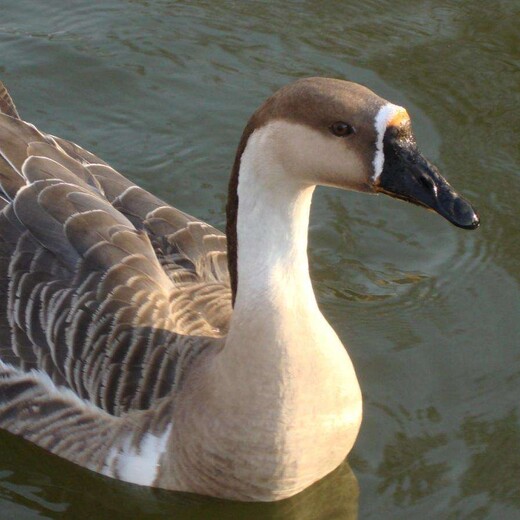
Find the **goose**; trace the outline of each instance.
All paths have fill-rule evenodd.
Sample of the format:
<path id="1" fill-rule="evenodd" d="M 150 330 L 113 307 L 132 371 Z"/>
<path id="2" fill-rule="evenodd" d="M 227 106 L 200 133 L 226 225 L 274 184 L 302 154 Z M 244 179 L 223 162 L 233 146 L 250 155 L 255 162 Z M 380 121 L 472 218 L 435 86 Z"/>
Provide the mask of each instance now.
<path id="1" fill-rule="evenodd" d="M 309 214 L 314 187 L 324 185 L 371 194 L 383 193 L 433 210 L 459 228 L 474 229 L 480 224 L 477 213 L 418 151 L 407 111 L 357 83 L 317 77 L 297 80 L 274 93 L 249 119 L 239 143 L 229 185 L 226 234 L 170 205 L 131 182 L 96 156 L 70 141 L 45 133 L 21 119 L 8 91 L 0 86 L 0 428 L 25 439 L 58 456 L 104 475 L 136 484 L 245 501 L 273 501 L 292 496 L 337 468 L 353 447 L 362 419 L 362 398 L 353 365 L 342 343 L 319 309 L 309 276 L 307 245 Z"/>

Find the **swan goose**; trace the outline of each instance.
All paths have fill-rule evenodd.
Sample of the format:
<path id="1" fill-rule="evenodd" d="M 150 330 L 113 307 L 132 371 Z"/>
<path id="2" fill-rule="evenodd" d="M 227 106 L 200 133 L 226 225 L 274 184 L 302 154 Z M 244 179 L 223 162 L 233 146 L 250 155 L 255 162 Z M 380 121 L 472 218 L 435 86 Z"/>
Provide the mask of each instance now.
<path id="1" fill-rule="evenodd" d="M 407 112 L 356 83 L 322 78 L 307 78 L 284 87 L 267 100 L 249 120 L 239 145 L 229 186 L 226 236 L 207 224 L 176 209 L 132 183 L 99 158 L 69 141 L 44 133 L 21 119 L 6 89 L 0 83 L 0 428 L 22 437 L 63 458 L 108 476 L 138 484 L 241 500 L 278 500 L 297 493 L 336 468 L 351 450 L 361 422 L 362 398 L 354 370 L 344 346 L 319 310 L 309 276 L 307 252 L 309 209 L 316 184 L 370 193 L 385 193 L 434 210 L 459 227 L 473 229 L 479 224 L 476 212 L 417 150 Z"/>

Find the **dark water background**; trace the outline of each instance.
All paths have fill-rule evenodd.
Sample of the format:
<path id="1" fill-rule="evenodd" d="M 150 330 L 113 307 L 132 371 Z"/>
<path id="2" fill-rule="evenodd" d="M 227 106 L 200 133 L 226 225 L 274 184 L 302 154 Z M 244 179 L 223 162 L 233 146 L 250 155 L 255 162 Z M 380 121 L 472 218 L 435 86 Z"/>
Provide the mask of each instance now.
<path id="1" fill-rule="evenodd" d="M 301 495 L 277 504 L 235 504 L 204 498 L 149 490 L 103 478 L 57 459 L 9 435 L 0 433 L 0 519 L 70 518 L 275 519 L 311 520 L 356 518 L 367 519 L 520 519 L 520 367 L 519 106 L 520 6 L 517 1 L 293 1 L 277 2 L 121 0 L 102 1 L 0 0 L 0 76 L 9 87 L 23 117 L 47 131 L 78 142 L 145 187 L 180 208 L 223 229 L 226 183 L 237 142 L 247 117 L 268 94 L 293 79 L 311 75 L 333 76 L 362 82 L 390 100 L 409 109 L 421 149 L 481 211 L 482 229 L 469 233 L 455 228 L 429 212 L 385 198 L 320 189 L 315 197 L 310 234 L 312 272 L 322 309 L 349 348 L 363 390 L 365 413 L 361 433 L 347 465 Z"/>

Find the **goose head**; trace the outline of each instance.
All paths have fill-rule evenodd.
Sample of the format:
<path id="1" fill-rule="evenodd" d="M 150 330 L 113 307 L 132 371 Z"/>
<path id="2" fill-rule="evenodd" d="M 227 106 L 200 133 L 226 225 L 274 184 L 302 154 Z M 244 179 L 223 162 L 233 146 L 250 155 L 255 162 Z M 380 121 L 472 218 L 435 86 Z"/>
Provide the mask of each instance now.
<path id="1" fill-rule="evenodd" d="M 227 213 L 228 261 L 234 303 L 237 292 L 238 282 L 237 266 L 238 250 L 237 227 L 241 186 L 243 195 L 248 191 L 248 203 L 243 211 L 248 212 L 262 192 L 271 205 L 288 204 L 284 192 L 301 193 L 305 188 L 321 185 L 375 194 L 383 193 L 437 212 L 457 227 L 474 230 L 479 224 L 479 217 L 475 209 L 449 185 L 436 168 L 418 151 L 407 110 L 383 99 L 364 86 L 341 80 L 322 78 L 306 78 L 285 86 L 270 97 L 251 117 L 243 133 L 236 155 L 229 186 Z"/>
<path id="2" fill-rule="evenodd" d="M 450 186 L 435 167 L 419 151 L 412 131 L 410 119 L 406 110 L 383 99 L 364 86 L 347 81 L 323 78 L 306 78 L 295 82 L 279 90 L 258 109 L 247 124 L 234 168 L 238 177 L 240 157 L 250 137 L 261 130 L 263 140 L 281 168 L 272 170 L 266 181 L 278 185 L 282 182 L 294 181 L 303 185 L 323 185 L 371 193 L 383 193 L 433 210 L 456 226 L 467 229 L 475 229 L 479 224 L 479 218 L 474 208 Z"/>

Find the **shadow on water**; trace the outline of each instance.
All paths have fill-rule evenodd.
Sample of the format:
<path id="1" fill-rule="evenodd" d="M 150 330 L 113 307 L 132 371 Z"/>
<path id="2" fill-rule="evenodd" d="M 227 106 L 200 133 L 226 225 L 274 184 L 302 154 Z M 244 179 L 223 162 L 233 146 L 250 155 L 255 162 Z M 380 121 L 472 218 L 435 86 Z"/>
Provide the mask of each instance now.
<path id="1" fill-rule="evenodd" d="M 0 471 L 0 519 L 16 519 L 21 507 L 28 513 L 23 518 L 67 518 L 82 519 L 173 518 L 177 520 L 199 520 L 211 518 L 241 520 L 256 518 L 275 520 L 351 520 L 357 518 L 359 491 L 357 480 L 348 464 L 344 463 L 335 471 L 306 490 L 291 498 L 273 503 L 242 503 L 217 499 L 185 493 L 178 493 L 138 486 L 110 479 L 83 469 L 47 453 L 37 447 L 7 433 L 0 431 L 0 442 L 3 447 L 4 457 Z M 9 504 L 15 502 L 19 505 L 10 513 Z"/>

